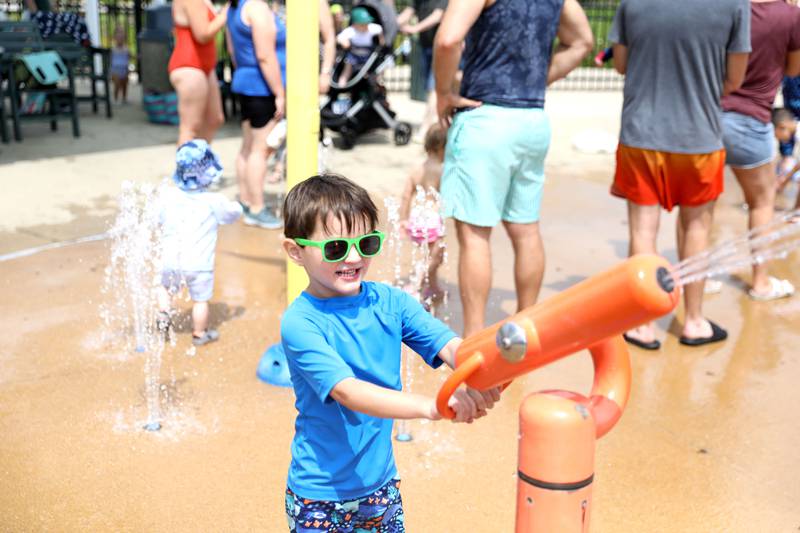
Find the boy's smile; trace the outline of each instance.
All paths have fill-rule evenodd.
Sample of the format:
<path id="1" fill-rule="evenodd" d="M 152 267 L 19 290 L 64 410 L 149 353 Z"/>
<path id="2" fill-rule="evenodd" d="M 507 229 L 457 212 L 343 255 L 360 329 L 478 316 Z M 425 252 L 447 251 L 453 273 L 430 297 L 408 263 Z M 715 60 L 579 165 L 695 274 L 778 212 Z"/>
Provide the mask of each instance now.
<path id="1" fill-rule="evenodd" d="M 352 282 L 360 279 L 361 267 L 354 268 L 350 266 L 346 266 L 336 271 L 336 275 L 340 277 L 343 281 L 348 282 Z"/>

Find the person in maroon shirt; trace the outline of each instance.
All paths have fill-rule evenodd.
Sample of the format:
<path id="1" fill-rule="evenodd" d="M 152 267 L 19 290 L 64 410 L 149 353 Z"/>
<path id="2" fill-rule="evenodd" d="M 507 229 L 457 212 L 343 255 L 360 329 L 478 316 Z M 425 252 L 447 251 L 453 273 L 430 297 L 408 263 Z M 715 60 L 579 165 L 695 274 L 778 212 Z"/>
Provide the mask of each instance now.
<path id="1" fill-rule="evenodd" d="M 749 229 L 766 224 L 773 218 L 776 176 L 774 163 L 776 142 L 771 117 L 772 105 L 784 75 L 793 76 L 800 75 L 800 9 L 783 0 L 751 0 L 751 52 L 744 81 L 741 88 L 722 98 L 723 119 L 723 141 L 726 151 L 726 162 L 732 169 L 743 191 L 749 210 Z M 769 276 L 766 263 L 753 266 L 753 275 L 749 296 L 756 300 L 771 300 L 792 295 L 795 289 L 790 282 Z"/>

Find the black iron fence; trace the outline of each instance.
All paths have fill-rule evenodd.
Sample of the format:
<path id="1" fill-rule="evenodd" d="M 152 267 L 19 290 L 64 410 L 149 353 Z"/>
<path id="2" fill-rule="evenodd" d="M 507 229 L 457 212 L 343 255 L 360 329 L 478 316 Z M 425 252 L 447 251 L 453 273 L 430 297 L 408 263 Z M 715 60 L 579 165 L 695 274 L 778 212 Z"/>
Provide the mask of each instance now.
<path id="1" fill-rule="evenodd" d="M 99 0 L 100 38 L 101 46 L 108 47 L 112 46 L 114 33 L 118 27 L 124 30 L 129 48 L 134 55 L 136 47 L 136 35 L 141 28 L 136 22 L 142 20 L 141 10 L 148 5 L 149 0 L 143 0 L 137 4 L 134 0 Z M 14 21 L 22 16 L 24 4 L 23 0 L 0 0 L 0 11 Z M 50 0 L 51 7 L 56 10 L 76 13 L 84 15 L 84 2 L 80 0 Z M 140 14 L 137 18 L 137 8 Z"/>
<path id="2" fill-rule="evenodd" d="M 609 62 L 601 67 L 595 66 L 593 59 L 596 54 L 609 46 L 607 38 L 619 0 L 580 0 L 590 22 L 595 39 L 595 48 L 583 64 L 566 78 L 552 86 L 557 90 L 621 90 L 623 83 L 623 78 L 615 72 Z M 136 36 L 141 30 L 143 22 L 143 11 L 151 0 L 99 0 L 101 46 L 112 46 L 115 29 L 120 28 L 124 30 L 129 48 L 133 57 L 136 57 Z M 416 54 L 398 54 L 395 59 L 396 65 L 383 74 L 388 91 L 408 91 L 412 89 L 412 71 Z M 0 0 L 0 12 L 11 19 L 19 18 L 22 12 L 23 0 Z M 59 10 L 83 13 L 83 0 L 51 0 L 51 4 Z M 346 15 L 352 7 L 354 0 L 337 0 L 330 3 L 342 5 L 342 10 Z M 394 0 L 394 5 L 397 12 L 412 4 L 412 0 Z M 220 42 L 220 57 L 225 57 L 227 52 Z M 404 37 L 399 35 L 394 47 L 399 47 Z"/>
<path id="3" fill-rule="evenodd" d="M 624 78 L 615 71 L 609 61 L 601 66 L 595 65 L 594 60 L 597 54 L 611 46 L 608 37 L 616 10 L 619 4 L 619 0 L 579 0 L 586 14 L 593 32 L 595 43 L 593 51 L 583 62 L 581 66 L 564 79 L 553 85 L 553 89 L 574 90 L 622 90 Z"/>

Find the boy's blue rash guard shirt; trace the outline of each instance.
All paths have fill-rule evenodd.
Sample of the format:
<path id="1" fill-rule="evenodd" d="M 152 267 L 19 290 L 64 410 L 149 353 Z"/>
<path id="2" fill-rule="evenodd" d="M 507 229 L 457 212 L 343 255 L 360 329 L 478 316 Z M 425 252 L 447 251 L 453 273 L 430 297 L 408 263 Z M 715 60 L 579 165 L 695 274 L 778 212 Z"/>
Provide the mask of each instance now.
<path id="1" fill-rule="evenodd" d="M 318 299 L 304 292 L 285 310 L 281 324 L 281 336 L 296 397 L 297 414 L 288 479 L 288 487 L 300 497 L 317 500 L 342 500 L 358 498 L 372 493 L 397 475 L 391 440 L 393 420 L 378 418 L 350 410 L 328 396 L 334 386 L 345 378 L 352 377 L 394 390 L 401 390 L 401 343 L 405 343 L 435 369 L 443 362 L 436 356 L 455 335 L 452 330 L 431 315 L 407 293 L 380 283 L 364 282 L 357 296 Z"/>

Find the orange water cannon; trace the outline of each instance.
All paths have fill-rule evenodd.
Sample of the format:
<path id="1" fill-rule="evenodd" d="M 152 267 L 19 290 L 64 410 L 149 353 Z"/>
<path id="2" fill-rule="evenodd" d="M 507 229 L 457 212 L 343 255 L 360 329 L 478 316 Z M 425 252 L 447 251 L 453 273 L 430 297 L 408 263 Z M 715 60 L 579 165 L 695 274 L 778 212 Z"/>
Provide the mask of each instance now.
<path id="1" fill-rule="evenodd" d="M 667 260 L 655 255 L 637 255 L 542 302 L 518 313 L 465 339 L 457 351 L 455 370 L 442 386 L 437 397 L 437 408 L 444 418 L 456 416 L 447 404 L 454 391 L 463 383 L 481 391 L 507 384 L 517 377 L 584 349 L 589 349 L 594 365 L 595 375 L 591 393 L 587 396 L 568 391 L 545 391 L 528 395 L 520 408 L 520 438 L 516 533 L 588 531 L 594 464 L 595 441 L 609 431 L 620 418 L 628 401 L 631 377 L 630 360 L 622 333 L 671 312 L 679 301 L 680 291 Z"/>

